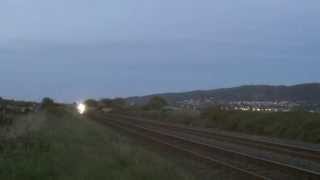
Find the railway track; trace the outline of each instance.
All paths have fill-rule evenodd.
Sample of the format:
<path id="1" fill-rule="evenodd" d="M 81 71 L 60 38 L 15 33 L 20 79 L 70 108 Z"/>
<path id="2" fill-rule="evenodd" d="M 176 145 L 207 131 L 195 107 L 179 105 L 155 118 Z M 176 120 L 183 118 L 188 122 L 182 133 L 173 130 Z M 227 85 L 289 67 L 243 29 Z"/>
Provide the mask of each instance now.
<path id="1" fill-rule="evenodd" d="M 128 120 L 133 121 L 137 123 L 142 123 L 155 126 L 158 126 L 171 129 L 190 134 L 207 138 L 212 138 L 221 140 L 233 143 L 238 144 L 254 147 L 261 149 L 268 150 L 284 154 L 320 162 L 320 149 L 312 148 L 296 145 L 275 142 L 271 140 L 251 138 L 237 135 L 232 135 L 232 134 L 209 130 L 201 128 L 190 128 L 185 126 L 169 123 L 164 123 L 138 118 L 121 115 L 108 114 L 108 117 L 119 119 L 119 118 Z"/>
<path id="2" fill-rule="evenodd" d="M 211 138 L 217 138 L 221 140 L 231 142 L 237 144 L 244 144 L 248 146 L 253 146 L 257 148 L 264 148 L 281 153 L 287 153 L 309 159 L 318 158 L 317 150 L 294 146 L 288 146 L 283 144 L 253 140 L 252 139 L 247 141 L 242 137 L 236 138 L 223 134 L 219 134 L 201 129 L 187 128 L 182 126 L 145 120 L 117 115 L 104 115 L 94 119 L 96 119 L 105 124 L 122 129 L 137 135 L 142 136 L 161 144 L 168 146 L 197 157 L 208 162 L 215 163 L 247 176 L 247 179 L 258 179 L 301 180 L 320 180 L 320 172 L 291 165 L 251 155 L 244 152 L 235 151 L 219 145 L 206 141 Z"/>

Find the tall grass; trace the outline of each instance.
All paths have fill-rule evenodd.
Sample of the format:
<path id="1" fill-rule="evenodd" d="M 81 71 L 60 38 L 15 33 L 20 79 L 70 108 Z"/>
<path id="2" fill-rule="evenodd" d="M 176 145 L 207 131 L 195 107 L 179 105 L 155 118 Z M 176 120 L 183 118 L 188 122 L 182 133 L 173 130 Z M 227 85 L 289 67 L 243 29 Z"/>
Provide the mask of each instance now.
<path id="1" fill-rule="evenodd" d="M 206 127 L 216 128 L 233 131 L 237 131 L 247 133 L 260 135 L 277 137 L 282 138 L 298 140 L 315 143 L 320 143 L 320 114 L 301 111 L 291 112 L 274 112 L 270 113 L 258 112 L 227 111 L 223 111 L 215 109 L 209 109 L 202 113 L 202 118 L 206 120 Z"/>
<path id="2" fill-rule="evenodd" d="M 28 133 L 28 136 L 23 136 L 12 139 L 3 140 L 0 149 L 0 179 L 20 179 L 29 180 L 60 179 L 64 180 L 99 179 L 118 180 L 122 179 L 139 180 L 162 180 L 195 179 L 191 172 L 183 171 L 172 162 L 156 153 L 151 152 L 141 147 L 132 145 L 127 138 L 120 135 L 111 130 L 79 116 L 63 110 L 56 110 L 46 113 L 42 116 L 35 116 L 32 118 L 44 118 L 45 122 L 41 128 Z"/>

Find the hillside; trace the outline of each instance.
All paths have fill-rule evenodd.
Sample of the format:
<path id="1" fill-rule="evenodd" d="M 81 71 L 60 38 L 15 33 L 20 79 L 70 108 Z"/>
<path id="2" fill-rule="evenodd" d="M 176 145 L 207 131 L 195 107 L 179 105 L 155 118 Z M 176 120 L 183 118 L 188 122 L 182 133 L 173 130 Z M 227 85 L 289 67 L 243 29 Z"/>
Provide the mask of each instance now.
<path id="1" fill-rule="evenodd" d="M 127 99 L 128 102 L 140 105 L 146 103 L 151 97 L 156 96 L 160 96 L 166 99 L 170 104 L 174 104 L 181 101 L 192 99 L 207 99 L 211 98 L 217 102 L 243 101 L 286 101 L 304 103 L 320 104 L 320 83 L 311 83 L 307 84 L 302 84 L 290 86 L 281 86 L 259 85 L 249 85 L 231 88 L 218 89 L 210 90 L 201 90 L 188 92 L 176 93 L 171 93 L 157 94 L 139 97 L 131 97 Z"/>

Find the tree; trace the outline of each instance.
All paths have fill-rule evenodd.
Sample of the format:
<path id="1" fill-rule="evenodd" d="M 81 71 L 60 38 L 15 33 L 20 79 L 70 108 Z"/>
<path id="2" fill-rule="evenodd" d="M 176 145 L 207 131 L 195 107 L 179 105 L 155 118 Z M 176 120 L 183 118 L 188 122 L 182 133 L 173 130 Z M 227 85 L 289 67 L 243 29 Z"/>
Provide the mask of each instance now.
<path id="1" fill-rule="evenodd" d="M 104 99 L 100 100 L 100 104 L 104 107 L 112 108 L 117 109 L 123 109 L 127 108 L 128 105 L 127 104 L 126 100 L 122 98 L 116 98 L 114 99 Z"/>
<path id="2" fill-rule="evenodd" d="M 104 98 L 105 99 L 101 99 L 100 102 L 102 105 L 102 106 L 107 107 L 109 106 L 109 108 L 112 104 L 112 99 Z"/>
<path id="3" fill-rule="evenodd" d="M 52 107 L 55 103 L 54 100 L 48 97 L 46 97 L 42 99 L 42 103 L 41 104 L 42 108 Z"/>
<path id="4" fill-rule="evenodd" d="M 146 105 L 145 108 L 147 110 L 161 110 L 163 108 L 168 105 L 168 103 L 164 98 L 157 96 L 153 97 L 152 97 Z"/>
<path id="5" fill-rule="evenodd" d="M 99 104 L 98 101 L 97 101 L 93 99 L 89 99 L 85 101 L 85 105 L 89 107 L 96 108 L 100 105 Z"/>
<path id="6" fill-rule="evenodd" d="M 112 106 L 116 108 L 122 109 L 126 107 L 127 107 L 127 102 L 122 98 L 116 98 L 112 100 Z"/>

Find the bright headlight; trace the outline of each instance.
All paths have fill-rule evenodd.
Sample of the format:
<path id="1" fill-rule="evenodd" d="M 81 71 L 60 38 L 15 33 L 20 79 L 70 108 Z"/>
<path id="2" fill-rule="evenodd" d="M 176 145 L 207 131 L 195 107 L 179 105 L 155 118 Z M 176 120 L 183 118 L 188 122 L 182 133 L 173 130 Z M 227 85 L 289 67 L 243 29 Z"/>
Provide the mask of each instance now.
<path id="1" fill-rule="evenodd" d="M 85 110 L 86 112 L 86 108 L 85 104 L 81 103 L 80 102 L 77 106 L 78 111 L 80 114 L 84 114 Z"/>

